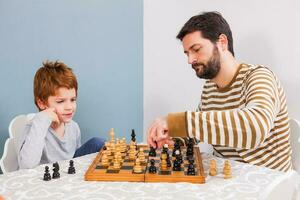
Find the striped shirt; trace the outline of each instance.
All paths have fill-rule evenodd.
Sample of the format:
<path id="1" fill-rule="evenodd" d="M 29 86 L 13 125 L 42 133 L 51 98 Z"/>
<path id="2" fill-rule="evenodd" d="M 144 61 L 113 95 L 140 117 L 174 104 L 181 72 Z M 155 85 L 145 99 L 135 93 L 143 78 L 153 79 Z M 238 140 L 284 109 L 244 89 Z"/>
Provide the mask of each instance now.
<path id="1" fill-rule="evenodd" d="M 204 85 L 200 103 L 196 112 L 174 113 L 168 115 L 168 119 L 169 131 L 171 136 L 184 136 L 195 137 L 202 142 L 208 143 L 213 145 L 215 155 L 226 158 L 283 171 L 287 171 L 292 168 L 291 163 L 291 148 L 289 140 L 290 134 L 289 121 L 285 94 L 279 81 L 272 71 L 265 67 L 246 64 L 241 64 L 238 71 L 229 85 L 221 89 L 214 83 L 208 80 Z"/>

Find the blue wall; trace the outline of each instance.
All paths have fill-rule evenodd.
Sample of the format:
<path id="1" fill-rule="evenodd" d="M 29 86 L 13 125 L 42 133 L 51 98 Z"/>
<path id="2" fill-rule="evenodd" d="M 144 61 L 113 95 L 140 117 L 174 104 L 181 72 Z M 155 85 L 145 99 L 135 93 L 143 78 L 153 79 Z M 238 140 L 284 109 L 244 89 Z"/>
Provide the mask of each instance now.
<path id="1" fill-rule="evenodd" d="M 8 135 L 7 128 L 11 119 L 15 116 L 22 113 L 36 112 L 37 110 L 33 102 L 33 91 L 32 86 L 34 74 L 44 60 L 61 60 L 74 69 L 79 82 L 78 108 L 75 119 L 80 125 L 82 133 L 82 142 L 93 136 L 101 136 L 107 138 L 109 129 L 114 127 L 118 136 L 130 139 L 130 132 L 132 128 L 136 129 L 138 142 L 142 140 L 143 122 L 143 4 L 142 0 L 44 0 L 29 0 L 23 1 L 19 0 L 1 0 L 0 5 L 0 143 L 0 156 L 2 155 L 4 143 Z"/>

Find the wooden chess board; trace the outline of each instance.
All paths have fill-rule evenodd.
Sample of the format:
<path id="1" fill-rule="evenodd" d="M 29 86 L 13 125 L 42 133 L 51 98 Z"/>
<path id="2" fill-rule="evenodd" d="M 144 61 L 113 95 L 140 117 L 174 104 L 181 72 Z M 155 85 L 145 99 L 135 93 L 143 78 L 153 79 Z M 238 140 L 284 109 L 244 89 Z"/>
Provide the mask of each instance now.
<path id="1" fill-rule="evenodd" d="M 103 166 L 101 162 L 101 158 L 103 153 L 103 149 L 99 152 L 85 174 L 85 180 L 90 181 L 117 181 L 140 182 L 180 182 L 201 183 L 205 183 L 205 179 L 201 155 L 198 147 L 194 147 L 194 157 L 195 175 L 187 175 L 188 161 L 186 155 L 186 147 L 181 147 L 183 158 L 183 162 L 181 166 L 181 171 L 173 171 L 172 167 L 168 167 L 167 170 L 161 171 L 159 166 L 160 162 L 161 150 L 156 150 L 156 157 L 149 157 L 149 147 L 145 145 L 138 145 L 137 149 L 138 148 L 143 148 L 145 155 L 145 162 L 141 163 L 142 169 L 142 173 L 134 173 L 133 171 L 134 161 L 130 160 L 127 151 L 122 153 L 122 157 L 123 161 L 121 165 L 121 168 L 117 170 L 113 168 L 113 155 L 109 156 L 109 166 Z M 155 159 L 155 165 L 157 168 L 157 172 L 154 174 L 149 173 L 148 169 L 150 165 L 149 159 Z M 172 156 L 172 151 L 170 148 L 169 153 L 171 159 Z M 173 157 L 171 161 L 171 165 L 175 158 Z M 126 148 L 129 149 L 129 147 Z"/>

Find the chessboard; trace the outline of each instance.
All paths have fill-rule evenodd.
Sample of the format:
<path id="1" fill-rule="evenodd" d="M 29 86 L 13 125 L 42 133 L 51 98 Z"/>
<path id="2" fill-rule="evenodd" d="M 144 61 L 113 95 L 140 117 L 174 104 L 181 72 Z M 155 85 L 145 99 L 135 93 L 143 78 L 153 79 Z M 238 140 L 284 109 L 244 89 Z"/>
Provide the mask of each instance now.
<path id="1" fill-rule="evenodd" d="M 145 145 L 135 145 L 137 159 L 139 154 L 143 154 L 144 158 L 139 162 L 140 172 L 135 172 L 136 159 L 132 159 L 129 152 L 131 148 L 128 144 L 122 153 L 120 153 L 120 163 L 118 168 L 114 166 L 115 157 L 114 152 L 106 153 L 106 148 L 101 149 L 92 163 L 89 167 L 85 174 L 85 181 L 115 181 L 138 182 L 178 182 L 201 183 L 205 183 L 204 171 L 202 161 L 201 154 L 198 146 L 192 146 L 193 150 L 192 155 L 187 155 L 187 146 L 179 146 L 180 151 L 181 161 L 178 166 L 177 158 L 172 148 L 168 149 L 154 149 L 156 155 L 151 154 L 151 150 L 149 146 Z M 162 161 L 167 162 L 162 157 L 162 151 L 167 152 L 168 160 L 168 165 L 162 169 Z M 178 167 L 174 172 L 174 163 Z M 105 165 L 102 161 L 105 154 Z M 188 170 L 192 165 L 193 169 Z M 188 171 L 192 171 L 192 173 L 188 173 Z"/>

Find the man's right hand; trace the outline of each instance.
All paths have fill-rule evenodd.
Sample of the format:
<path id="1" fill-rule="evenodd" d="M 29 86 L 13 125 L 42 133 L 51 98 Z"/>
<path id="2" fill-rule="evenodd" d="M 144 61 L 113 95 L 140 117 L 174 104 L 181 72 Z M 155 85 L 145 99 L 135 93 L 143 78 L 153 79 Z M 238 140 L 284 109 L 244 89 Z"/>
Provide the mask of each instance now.
<path id="1" fill-rule="evenodd" d="M 148 131 L 147 137 L 147 141 L 149 145 L 154 147 L 157 148 L 161 148 L 164 144 L 173 145 L 173 141 L 169 135 L 168 130 L 169 132 L 167 121 L 165 117 L 163 118 L 159 118 L 154 121 L 151 125 Z"/>

